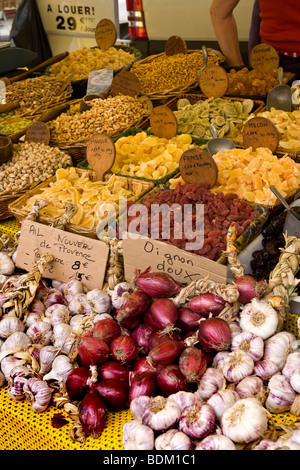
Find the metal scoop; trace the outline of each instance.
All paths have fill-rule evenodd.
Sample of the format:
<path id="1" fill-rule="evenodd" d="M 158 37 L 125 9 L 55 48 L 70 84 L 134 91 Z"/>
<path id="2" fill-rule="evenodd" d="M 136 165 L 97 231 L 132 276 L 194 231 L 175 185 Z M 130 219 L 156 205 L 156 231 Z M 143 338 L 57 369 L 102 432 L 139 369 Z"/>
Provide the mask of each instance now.
<path id="1" fill-rule="evenodd" d="M 274 186 L 270 186 L 270 189 L 277 198 L 287 210 L 292 217 L 298 222 L 300 221 L 300 214 L 296 213 L 286 201 L 284 198 Z"/>
<path id="2" fill-rule="evenodd" d="M 278 71 L 278 79 L 280 84 L 274 88 L 268 93 L 267 98 L 267 109 L 269 112 L 271 108 L 282 110 L 287 112 L 291 112 L 292 106 L 292 96 L 291 89 L 288 85 L 282 84 L 283 80 L 283 68 L 279 66 Z"/>
<path id="3" fill-rule="evenodd" d="M 205 45 L 202 46 L 203 60 L 203 66 L 200 70 L 198 74 L 197 81 L 198 79 L 198 84 L 199 82 L 201 72 L 205 69 L 207 65 L 208 55 L 207 49 Z"/>
<path id="4" fill-rule="evenodd" d="M 214 155 L 220 151 L 230 150 L 231 149 L 236 148 L 235 144 L 230 140 L 225 138 L 222 138 L 218 137 L 216 129 L 214 125 L 209 125 L 209 130 L 213 138 L 213 139 L 208 142 L 207 144 L 207 148 L 210 154 L 210 155 Z"/>

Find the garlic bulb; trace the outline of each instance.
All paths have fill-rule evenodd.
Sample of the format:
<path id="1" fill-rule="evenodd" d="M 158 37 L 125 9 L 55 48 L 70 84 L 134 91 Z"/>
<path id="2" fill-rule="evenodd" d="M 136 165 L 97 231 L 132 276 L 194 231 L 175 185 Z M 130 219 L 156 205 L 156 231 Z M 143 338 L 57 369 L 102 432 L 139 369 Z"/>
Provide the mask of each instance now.
<path id="1" fill-rule="evenodd" d="M 52 317 L 53 313 L 58 312 L 62 315 L 65 315 L 68 319 L 70 314 L 68 308 L 66 305 L 58 303 L 59 304 L 53 304 L 45 310 L 45 316 L 50 319 Z"/>
<path id="2" fill-rule="evenodd" d="M 264 341 L 275 333 L 278 325 L 278 315 L 275 309 L 268 303 L 263 300 L 258 300 L 257 298 L 253 298 L 250 303 L 244 306 L 240 314 L 240 319 L 239 323 L 242 330 L 250 332 L 257 336 L 261 337 Z"/>
<path id="3" fill-rule="evenodd" d="M 108 313 L 109 312 L 111 307 L 111 303 L 110 296 L 106 293 L 100 289 L 95 288 L 97 289 L 93 289 L 86 294 L 86 298 L 88 302 L 92 307 L 94 311 L 98 314 L 104 313 Z"/>
<path id="4" fill-rule="evenodd" d="M 114 321 L 114 317 L 111 315 L 107 313 L 100 313 L 102 314 L 98 314 L 93 317 L 93 323 L 95 324 L 100 321 L 104 319 L 113 319 Z"/>
<path id="5" fill-rule="evenodd" d="M 1 348 L 1 352 L 8 350 L 24 351 L 31 343 L 31 340 L 27 334 L 23 332 L 14 332 L 4 341 Z"/>
<path id="6" fill-rule="evenodd" d="M 123 426 L 123 444 L 125 450 L 154 450 L 154 433 L 152 429 L 135 420 L 126 422 Z"/>
<path id="7" fill-rule="evenodd" d="M 256 440 L 264 435 L 268 428 L 268 416 L 263 406 L 254 398 L 246 398 L 238 401 L 230 408 L 225 411 L 221 419 L 221 427 L 224 435 L 230 439 L 235 443 L 248 443 Z"/>
<path id="8" fill-rule="evenodd" d="M 44 303 L 40 300 L 36 298 L 34 298 L 29 307 L 30 311 L 30 313 L 34 313 L 40 316 L 40 317 L 45 313 L 46 309 Z"/>
<path id="9" fill-rule="evenodd" d="M 84 293 L 84 287 L 81 281 L 77 280 L 72 280 L 68 282 L 61 285 L 59 289 L 61 290 L 67 302 L 70 302 L 75 294 L 82 293 Z"/>
<path id="10" fill-rule="evenodd" d="M 190 438 L 186 434 L 182 432 L 177 429 L 171 429 L 161 434 L 155 439 L 155 450 L 175 450 L 177 451 L 182 450 L 191 450 L 193 446 L 192 447 L 192 442 Z"/>
<path id="11" fill-rule="evenodd" d="M 225 378 L 222 372 L 214 368 L 210 367 L 211 368 L 207 368 L 205 372 L 200 379 L 198 387 L 195 393 L 196 397 L 203 400 L 207 400 L 215 393 L 224 388 L 225 388 L 226 382 Z"/>
<path id="12" fill-rule="evenodd" d="M 290 383 L 295 392 L 300 393 L 300 368 L 293 372 L 293 373 L 290 377 Z"/>
<path id="13" fill-rule="evenodd" d="M 26 319 L 26 323 L 25 321 L 26 327 L 30 327 L 32 325 L 37 321 L 39 321 L 41 320 L 41 316 L 39 314 L 35 313 L 30 313 Z"/>
<path id="14" fill-rule="evenodd" d="M 256 363 L 255 362 L 253 374 L 259 377 L 263 380 L 268 380 L 275 374 L 279 372 L 279 368 L 278 367 L 273 361 L 269 360 L 261 360 Z"/>
<path id="15" fill-rule="evenodd" d="M 40 355 L 39 359 L 40 367 L 39 373 L 42 374 L 48 373 L 51 370 L 53 362 L 56 357 L 58 353 L 58 349 L 51 345 L 45 345 L 40 351 Z"/>
<path id="16" fill-rule="evenodd" d="M 123 303 L 126 298 L 133 290 L 129 283 L 125 282 L 121 282 L 116 285 L 112 290 L 108 289 L 107 291 L 111 298 L 111 302 L 113 307 L 117 309 L 120 309 L 123 304 Z"/>
<path id="17" fill-rule="evenodd" d="M 11 370 L 17 366 L 21 366 L 25 364 L 26 362 L 25 360 L 16 358 L 15 356 L 10 355 L 5 357 L 4 357 L 1 362 L 1 370 L 7 381 L 10 376 L 11 372 Z"/>
<path id="18" fill-rule="evenodd" d="M 289 354 L 293 352 L 293 345 L 296 340 L 295 336 L 287 332 L 282 331 L 276 334 L 270 338 L 265 342 L 265 349 L 263 359 L 272 361 L 276 364 L 280 371 L 282 370 L 285 364 L 287 358 Z"/>
<path id="19" fill-rule="evenodd" d="M 290 410 L 291 407 L 296 397 L 296 393 L 293 389 L 289 381 L 289 379 L 280 373 L 278 373 L 272 376 L 268 384 L 268 395 L 265 403 L 265 407 L 272 413 L 279 413 Z"/>
<path id="20" fill-rule="evenodd" d="M 241 350 L 237 350 L 229 353 L 227 357 L 223 360 L 223 373 L 226 379 L 230 382 L 238 382 L 245 378 L 253 373 L 254 367 L 254 362 L 250 355 L 245 352 Z"/>
<path id="21" fill-rule="evenodd" d="M 175 393 L 168 396 L 167 400 L 170 401 L 175 402 L 179 407 L 181 411 L 187 406 L 193 405 L 197 399 L 196 395 L 194 393 L 190 392 L 182 391 L 180 391 Z"/>
<path id="22" fill-rule="evenodd" d="M 34 323 L 27 329 L 26 333 L 29 337 L 33 343 L 38 343 L 44 345 L 46 345 L 50 343 L 53 331 L 51 326 L 48 322 L 41 320 L 39 320 Z"/>
<path id="23" fill-rule="evenodd" d="M 26 384 L 28 379 L 27 378 L 22 376 L 17 376 L 12 382 L 8 389 L 8 393 L 10 397 L 14 400 L 19 401 L 23 400 L 25 397 L 25 392 L 24 388 Z"/>
<path id="24" fill-rule="evenodd" d="M 83 315 L 90 314 L 94 311 L 91 305 L 88 301 L 85 293 L 79 293 L 74 295 L 68 305 L 68 308 L 71 315 L 75 315 L 79 314 Z"/>
<path id="25" fill-rule="evenodd" d="M 195 448 L 195 450 L 237 450 L 234 443 L 227 437 L 223 435 L 222 435 L 213 434 L 206 437 L 201 441 L 199 442 Z"/>
<path id="26" fill-rule="evenodd" d="M 130 403 L 130 411 L 135 420 L 142 422 L 142 418 L 147 406 L 149 405 L 150 401 L 150 397 L 145 395 L 143 395 L 133 399 Z"/>
<path id="27" fill-rule="evenodd" d="M 151 397 L 149 402 L 144 411 L 142 418 L 142 423 L 155 431 L 164 431 L 170 428 L 175 425 L 178 421 L 180 417 L 181 411 L 178 405 L 174 402 L 168 401 L 165 397 L 159 396 L 154 396 L 156 397 Z"/>
<path id="28" fill-rule="evenodd" d="M 75 343 L 76 337 L 71 326 L 69 324 L 63 323 L 59 323 L 54 326 L 53 331 L 53 343 L 54 347 L 58 349 L 62 352 L 68 355 L 75 346 Z"/>
<path id="29" fill-rule="evenodd" d="M 74 367 L 69 357 L 64 355 L 58 355 L 54 360 L 52 364 L 52 368 L 50 372 L 46 374 L 43 378 L 44 381 L 53 380 L 54 380 L 65 383 L 67 378 L 69 374 L 73 369 Z"/>
<path id="30" fill-rule="evenodd" d="M 264 342 L 262 338 L 253 334 L 253 333 L 246 331 L 241 333 L 234 336 L 231 340 L 231 351 L 239 350 L 237 349 L 242 350 L 250 355 L 254 362 L 258 361 L 263 357 L 264 351 Z"/>
<path id="31" fill-rule="evenodd" d="M 280 446 L 278 443 L 273 441 L 269 439 L 263 439 L 260 443 L 255 446 L 252 450 L 280 450 L 281 447 Z"/>
<path id="32" fill-rule="evenodd" d="M 214 356 L 213 361 L 213 367 L 217 368 L 220 372 L 222 372 L 222 368 L 223 362 L 225 358 L 229 353 L 229 351 L 220 351 Z"/>
<path id="33" fill-rule="evenodd" d="M 26 400 L 31 404 L 33 411 L 40 413 L 41 412 L 45 411 L 49 404 L 51 400 L 53 390 L 44 381 L 34 377 L 30 377 L 27 381 L 24 386 L 25 396 Z"/>
<path id="34" fill-rule="evenodd" d="M 222 390 L 220 390 L 216 393 L 211 396 L 207 402 L 210 406 L 211 405 L 214 410 L 216 417 L 216 421 L 220 422 L 222 416 L 225 411 L 232 406 L 235 402 L 239 400 L 240 398 L 239 394 L 234 390 L 226 389 Z"/>
<path id="35" fill-rule="evenodd" d="M 280 450 L 300 450 L 300 445 L 293 440 L 293 436 L 289 437 L 291 438 L 280 437 L 277 441 L 277 445 L 280 445 Z"/>
<path id="36" fill-rule="evenodd" d="M 233 339 L 236 335 L 241 333 L 242 331 L 242 330 L 238 322 L 236 321 L 231 321 L 233 322 L 228 322 L 231 332 L 231 339 Z"/>
<path id="37" fill-rule="evenodd" d="M 15 269 L 15 265 L 10 256 L 5 253 L 0 251 L 0 274 L 3 275 L 12 275 Z"/>
<path id="38" fill-rule="evenodd" d="M 266 399 L 266 392 L 263 381 L 261 378 L 254 376 L 248 376 L 240 381 L 236 386 L 235 390 L 238 394 L 240 398 L 244 398 L 253 397 L 257 399 L 261 404 L 264 404 Z"/>
<path id="39" fill-rule="evenodd" d="M 190 406 L 185 407 L 180 416 L 179 422 L 178 429 L 186 434 L 193 439 L 201 439 L 205 437 L 213 431 L 215 424 L 215 418 L 216 420 L 214 409 L 207 403 L 201 400 L 197 400 L 195 404 Z"/>
<path id="40" fill-rule="evenodd" d="M 297 394 L 293 403 L 290 408 L 290 410 L 291 414 L 292 414 L 299 417 L 300 415 L 300 394 Z"/>
<path id="41" fill-rule="evenodd" d="M 23 322 L 17 317 L 13 315 L 5 315 L 0 321 L 0 337 L 3 338 L 7 338 L 13 333 L 19 331 L 24 332 L 25 328 L 25 326 Z"/>
<path id="42" fill-rule="evenodd" d="M 289 378 L 298 370 L 300 370 L 300 351 L 296 351 L 296 352 L 291 353 L 287 356 L 285 364 L 282 370 L 282 374 Z"/>
<path id="43" fill-rule="evenodd" d="M 56 324 L 63 323 L 69 323 L 70 319 L 70 314 L 68 309 L 67 308 L 63 308 L 63 309 L 60 307 L 66 307 L 62 305 L 59 305 L 56 310 L 54 310 L 50 317 L 50 324 L 53 328 Z"/>

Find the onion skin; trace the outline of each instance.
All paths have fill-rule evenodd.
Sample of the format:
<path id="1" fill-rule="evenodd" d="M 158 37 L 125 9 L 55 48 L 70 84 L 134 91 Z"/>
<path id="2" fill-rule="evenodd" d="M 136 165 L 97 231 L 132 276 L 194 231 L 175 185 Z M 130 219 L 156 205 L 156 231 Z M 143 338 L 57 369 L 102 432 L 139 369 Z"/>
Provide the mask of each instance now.
<path id="1" fill-rule="evenodd" d="M 239 292 L 239 300 L 242 304 L 246 304 L 250 302 L 254 298 L 261 299 L 266 292 L 267 284 L 265 281 L 257 281 L 253 276 L 249 275 L 244 275 L 234 280 Z"/>
<path id="2" fill-rule="evenodd" d="M 99 395 L 97 391 L 90 389 L 86 394 L 79 407 L 79 419 L 82 426 L 85 432 L 91 437 L 96 438 L 101 434 L 106 424 L 107 420 L 107 409 L 103 398 Z"/>
<path id="3" fill-rule="evenodd" d="M 171 297 L 179 293 L 183 286 L 178 282 L 172 278 L 169 274 L 160 272 L 150 272 L 150 267 L 140 274 L 140 270 L 137 270 L 136 275 L 135 284 L 139 289 L 155 299 L 160 298 L 166 298 Z"/>
<path id="4" fill-rule="evenodd" d="M 82 399 L 85 395 L 89 388 L 87 384 L 87 380 L 91 377 L 91 373 L 90 369 L 83 367 L 79 367 L 72 370 L 68 376 L 65 383 L 67 392 L 71 400 L 78 400 Z"/>
<path id="5" fill-rule="evenodd" d="M 121 335 L 121 328 L 119 324 L 115 321 L 112 319 L 102 319 L 104 320 L 99 320 L 95 325 L 93 329 L 93 336 L 95 336 L 101 339 L 107 343 L 108 345 L 117 337 Z"/>
<path id="6" fill-rule="evenodd" d="M 134 362 L 138 356 L 139 352 L 139 347 L 135 340 L 130 336 L 125 335 L 121 335 L 113 340 L 110 346 L 111 355 L 113 359 L 124 364 L 128 364 Z"/>
<path id="7" fill-rule="evenodd" d="M 81 366 L 85 367 L 89 367 L 91 365 L 98 365 L 104 363 L 108 359 L 110 352 L 109 346 L 105 342 L 99 338 L 91 336 L 82 336 L 79 341 L 77 347 L 79 358 L 78 362 L 79 362 Z"/>
<path id="8" fill-rule="evenodd" d="M 98 378 L 101 380 L 110 379 L 127 382 L 128 384 L 129 380 L 129 371 L 124 365 L 119 362 L 115 361 L 108 361 L 98 366 L 97 370 L 98 374 Z"/>
<path id="9" fill-rule="evenodd" d="M 155 396 L 156 388 L 156 376 L 155 372 L 147 371 L 142 372 L 137 372 L 132 379 L 129 389 L 129 404 L 135 398 L 142 396 Z"/>
<path id="10" fill-rule="evenodd" d="M 164 395 L 169 396 L 180 391 L 189 392 L 189 387 L 187 383 L 186 379 L 180 370 L 178 365 L 172 364 L 161 369 L 157 376 L 157 384 L 159 388 Z"/>
<path id="11" fill-rule="evenodd" d="M 201 346 L 206 352 L 210 352 L 225 351 L 229 349 L 230 345 L 230 341 L 231 331 L 229 326 L 227 322 L 220 318 L 207 318 L 199 323 L 198 334 L 198 339 Z"/>
<path id="12" fill-rule="evenodd" d="M 150 371 L 154 372 L 156 371 L 156 367 L 155 369 L 152 364 L 150 364 L 147 358 L 148 357 L 143 357 L 139 359 L 134 363 L 132 371 L 133 376 L 138 372 Z"/>
<path id="13" fill-rule="evenodd" d="M 137 291 L 130 294 L 125 300 L 122 306 L 116 313 L 116 318 L 118 322 L 120 322 L 128 317 L 132 317 L 139 316 L 148 310 L 151 304 L 151 297 L 144 292 L 141 291 Z"/>
<path id="14" fill-rule="evenodd" d="M 204 293 L 206 294 L 201 294 L 197 296 L 189 301 L 188 307 L 195 312 L 205 317 L 209 317 L 210 316 L 214 317 L 221 313 L 224 308 L 227 302 L 221 297 L 211 293 Z"/>
<path id="15" fill-rule="evenodd" d="M 152 329 L 147 325 L 143 323 L 142 323 L 134 329 L 131 334 L 131 335 L 136 341 L 142 352 L 147 353 L 149 350 L 149 340 L 152 334 Z"/>
<path id="16" fill-rule="evenodd" d="M 178 309 L 178 318 L 176 322 L 175 326 L 179 328 L 182 332 L 186 333 L 197 329 L 199 325 L 199 321 L 202 317 L 202 316 L 198 314 L 198 313 L 187 307 L 183 307 Z"/>
<path id="17" fill-rule="evenodd" d="M 156 330 L 156 331 L 152 333 L 149 339 L 149 348 L 148 350 L 152 349 L 159 344 L 167 340 L 172 340 L 181 341 L 181 336 L 177 331 L 173 331 L 167 332 L 164 330 Z"/>
<path id="18" fill-rule="evenodd" d="M 116 380 L 112 379 L 105 379 L 93 385 L 93 387 L 99 394 L 103 398 L 108 410 L 113 411 L 119 411 L 123 410 L 127 407 L 128 401 L 129 384 L 123 381 Z"/>
<path id="19" fill-rule="evenodd" d="M 153 329 L 154 331 L 158 329 L 165 329 L 163 328 L 174 326 L 178 318 L 178 310 L 176 306 L 173 301 L 167 298 L 161 298 L 153 301 L 147 313 L 144 318 L 145 323 Z M 149 323 L 150 318 L 154 324 Z M 158 327 L 155 326 L 158 325 Z"/>
<path id="20" fill-rule="evenodd" d="M 166 340 L 150 350 L 148 356 L 147 356 L 150 362 L 151 363 L 163 365 L 168 365 L 172 364 L 176 361 L 180 354 L 183 349 L 183 342 L 179 341 L 171 340 Z"/>
<path id="21" fill-rule="evenodd" d="M 205 356 L 201 350 L 195 347 L 189 347 L 184 349 L 179 358 L 179 368 L 181 372 L 186 379 L 188 383 L 198 382 L 201 377 L 204 373 L 207 368 L 207 360 Z"/>

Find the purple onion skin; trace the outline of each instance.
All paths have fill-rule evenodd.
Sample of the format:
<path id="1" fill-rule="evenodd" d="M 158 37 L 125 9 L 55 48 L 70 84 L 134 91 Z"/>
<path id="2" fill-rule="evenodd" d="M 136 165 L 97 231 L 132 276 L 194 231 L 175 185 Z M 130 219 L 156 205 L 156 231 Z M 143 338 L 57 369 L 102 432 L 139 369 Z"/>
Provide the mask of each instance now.
<path id="1" fill-rule="evenodd" d="M 188 307 L 195 312 L 205 317 L 212 315 L 213 317 L 221 313 L 224 308 L 226 303 L 224 299 L 214 294 L 209 293 L 205 293 L 198 296 L 190 300 Z"/>
<path id="2" fill-rule="evenodd" d="M 149 371 L 145 371 L 143 372 L 139 372 L 134 375 L 131 382 L 129 389 L 129 403 L 135 398 L 146 395 L 147 396 L 155 396 L 156 388 L 156 373 Z"/>
<path id="3" fill-rule="evenodd" d="M 89 390 L 86 394 L 81 403 L 79 409 L 79 419 L 82 426 L 85 432 L 90 436 L 97 438 L 102 432 L 106 424 L 107 420 L 107 411 L 106 406 L 104 400 L 100 396 L 97 391 L 93 390 Z"/>
<path id="4" fill-rule="evenodd" d="M 180 391 L 189 391 L 189 387 L 187 383 L 186 379 L 180 370 L 178 364 L 173 364 L 165 367 L 160 370 L 157 375 L 157 384 L 160 390 L 164 395 L 169 396 L 176 393 Z"/>
<path id="5" fill-rule="evenodd" d="M 143 323 L 142 323 L 134 329 L 131 334 L 131 335 L 136 341 L 138 345 L 142 350 L 146 354 L 149 350 L 149 341 L 152 334 L 153 333 L 151 328 L 147 325 Z"/>
<path id="6" fill-rule="evenodd" d="M 179 293 L 183 287 L 180 283 L 173 279 L 170 275 L 166 273 L 156 272 L 150 272 L 150 268 L 149 268 L 141 274 L 138 270 L 135 282 L 136 286 L 142 291 L 146 293 L 155 299 L 162 298 L 166 298 L 171 297 Z"/>

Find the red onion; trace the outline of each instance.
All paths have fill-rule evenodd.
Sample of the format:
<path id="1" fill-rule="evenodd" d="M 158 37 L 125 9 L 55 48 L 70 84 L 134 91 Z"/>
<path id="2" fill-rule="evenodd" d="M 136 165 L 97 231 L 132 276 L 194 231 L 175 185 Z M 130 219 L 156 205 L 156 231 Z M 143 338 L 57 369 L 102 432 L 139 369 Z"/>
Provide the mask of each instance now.
<path id="1" fill-rule="evenodd" d="M 113 411 L 120 411 L 126 408 L 128 403 L 129 384 L 123 381 L 112 379 L 105 379 L 93 385 L 93 387 L 99 394 L 104 400 L 107 406 L 108 410 Z"/>
<path id="2" fill-rule="evenodd" d="M 191 309 L 186 307 L 181 307 L 183 308 L 178 309 L 178 318 L 176 322 L 175 326 L 179 328 L 184 332 L 188 332 L 197 329 L 199 325 L 199 321 L 202 317 L 196 312 Z"/>
<path id="3" fill-rule="evenodd" d="M 149 350 L 152 349 L 159 344 L 165 341 L 170 339 L 174 340 L 179 341 L 182 339 L 181 335 L 176 331 L 172 331 L 168 332 L 164 330 L 158 330 L 154 332 L 150 335 L 149 342 Z"/>
<path id="4" fill-rule="evenodd" d="M 183 342 L 174 340 L 167 340 L 159 344 L 150 350 L 147 357 L 150 363 L 168 365 L 174 363 L 179 356 L 183 348 Z"/>
<path id="5" fill-rule="evenodd" d="M 84 367 L 79 367 L 72 370 L 69 374 L 67 378 L 65 383 L 67 392 L 71 400 L 75 399 L 76 400 L 82 399 L 90 387 L 87 384 L 88 379 L 91 377 L 91 372 L 88 368 Z"/>
<path id="6" fill-rule="evenodd" d="M 258 282 L 253 276 L 249 275 L 244 275 L 237 278 L 234 282 L 238 288 L 239 294 L 239 301 L 244 304 L 248 303 L 254 298 L 261 299 L 266 291 L 266 282 L 262 280 Z"/>
<path id="7" fill-rule="evenodd" d="M 186 379 L 180 370 L 178 365 L 174 364 L 170 364 L 163 368 L 161 370 L 157 375 L 157 384 L 159 388 L 163 394 L 169 396 L 176 393 L 180 391 L 189 391 L 189 388 Z"/>
<path id="8" fill-rule="evenodd" d="M 120 362 L 124 364 L 128 364 L 133 362 L 137 357 L 139 353 L 139 347 L 135 339 L 130 336 L 123 335 L 114 339 L 110 345 L 110 349 L 113 359 Z"/>
<path id="9" fill-rule="evenodd" d="M 149 341 L 150 337 L 152 334 L 152 329 L 147 325 L 143 323 L 142 323 L 138 326 L 132 331 L 131 335 L 136 341 L 142 352 L 147 353 L 149 350 Z"/>
<path id="10" fill-rule="evenodd" d="M 126 318 L 131 317 L 139 316 L 145 312 L 149 307 L 151 303 L 151 297 L 144 292 L 137 291 L 130 294 L 125 300 L 122 306 L 116 313 L 116 318 L 119 322 Z"/>
<path id="11" fill-rule="evenodd" d="M 128 383 L 129 379 L 129 371 L 124 365 L 119 362 L 115 361 L 108 361 L 98 366 L 97 371 L 98 369 L 98 376 L 100 380 L 108 379 L 112 379 L 120 381 L 123 381 Z"/>
<path id="12" fill-rule="evenodd" d="M 98 438 L 105 426 L 107 421 L 107 411 L 105 403 L 103 399 L 96 390 L 90 389 L 86 394 L 81 403 L 79 407 L 79 419 L 82 426 L 85 432 L 90 436 L 94 438 Z"/>
<path id="13" fill-rule="evenodd" d="M 200 378 L 204 373 L 207 367 L 207 360 L 203 352 L 199 349 L 195 347 L 189 347 L 184 349 L 179 358 L 179 368 L 181 372 L 184 376 L 188 382 L 198 382 Z"/>
<path id="14" fill-rule="evenodd" d="M 143 357 L 139 359 L 134 363 L 132 371 L 133 375 L 131 376 L 134 376 L 136 372 L 152 371 L 152 372 L 156 371 L 156 367 L 154 368 L 152 364 L 150 364 L 147 358 L 148 357 Z"/>
<path id="15" fill-rule="evenodd" d="M 134 375 L 131 381 L 129 391 L 129 403 L 135 398 L 142 396 L 154 396 L 156 388 L 156 376 L 155 372 L 147 371 L 139 372 Z"/>
<path id="16" fill-rule="evenodd" d="M 160 298 L 164 298 L 171 297 L 176 294 L 179 293 L 183 286 L 178 282 L 172 278 L 169 274 L 160 272 L 151 272 L 150 266 L 147 270 L 142 273 L 138 269 L 136 276 L 135 283 L 139 289 L 155 299 Z"/>
<path id="17" fill-rule="evenodd" d="M 91 365 L 98 365 L 104 363 L 108 359 L 110 352 L 109 346 L 105 342 L 99 338 L 91 336 L 81 336 L 77 346 L 77 348 L 79 359 L 78 361 L 82 367 L 88 367 Z"/>
<path id="18" fill-rule="evenodd" d="M 224 299 L 214 294 L 210 293 L 204 293 L 206 294 L 201 294 L 197 296 L 190 301 L 188 305 L 190 309 L 199 314 L 203 316 L 208 317 L 212 315 L 213 317 L 219 314 L 224 308 L 226 303 Z"/>
<path id="19" fill-rule="evenodd" d="M 139 316 L 129 317 L 125 318 L 119 322 L 122 328 L 125 329 L 123 328 L 130 330 L 130 332 L 139 326 L 140 323 L 142 323 L 142 317 L 141 315 Z"/>
<path id="20" fill-rule="evenodd" d="M 114 320 L 109 318 L 105 318 L 107 319 L 100 320 L 96 323 L 93 329 L 93 336 L 97 337 L 101 339 L 107 343 L 109 345 L 112 341 L 112 340 L 121 335 L 121 328 L 119 324 Z"/>
<path id="21" fill-rule="evenodd" d="M 151 327 L 154 331 L 158 329 L 163 329 L 167 327 L 169 328 L 173 327 L 178 318 L 178 310 L 176 306 L 172 300 L 165 298 L 161 298 L 153 301 L 149 310 L 144 316 L 144 320 L 146 324 Z"/>
<path id="22" fill-rule="evenodd" d="M 198 339 L 201 346 L 204 350 L 208 352 L 219 351 L 225 351 L 229 349 L 230 345 L 230 341 L 231 331 L 229 326 L 227 322 L 220 318 L 208 318 L 199 322 L 199 326 L 198 333 Z"/>

